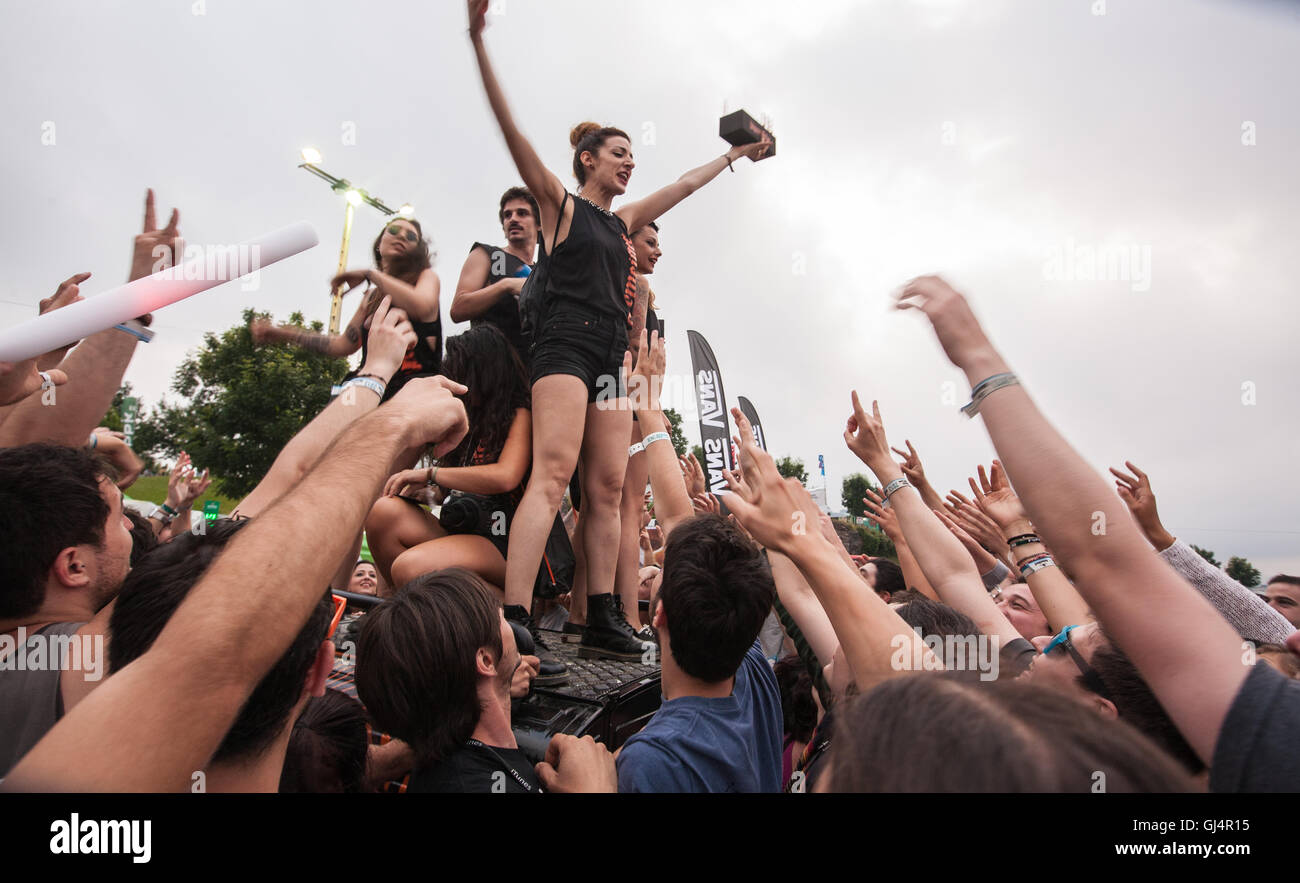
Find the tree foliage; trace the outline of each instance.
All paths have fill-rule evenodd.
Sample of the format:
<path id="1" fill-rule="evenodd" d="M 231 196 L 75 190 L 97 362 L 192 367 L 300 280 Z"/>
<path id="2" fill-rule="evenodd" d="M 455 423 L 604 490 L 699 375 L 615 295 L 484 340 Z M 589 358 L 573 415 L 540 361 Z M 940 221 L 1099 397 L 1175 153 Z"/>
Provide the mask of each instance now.
<path id="1" fill-rule="evenodd" d="M 784 477 L 793 477 L 797 479 L 802 483 L 807 484 L 808 477 L 805 466 L 802 460 L 787 456 L 776 460 L 775 463 L 780 474 Z"/>
<path id="2" fill-rule="evenodd" d="M 861 518 L 867 515 L 863 501 L 867 490 L 871 490 L 879 494 L 880 490 L 862 473 L 853 473 L 844 478 L 842 484 L 842 503 L 851 516 Z"/>
<path id="3" fill-rule="evenodd" d="M 1194 544 L 1191 544 L 1190 547 L 1211 565 L 1217 568 L 1222 566 L 1212 551 L 1205 549 Z"/>
<path id="4" fill-rule="evenodd" d="M 293 347 L 255 347 L 247 327 L 255 312 L 246 310 L 243 323 L 218 335 L 208 332 L 201 348 L 188 356 L 173 376 L 172 391 L 184 399 L 178 403 L 163 402 L 138 424 L 135 439 L 138 451 L 175 457 L 183 450 L 189 453 L 194 463 L 211 471 L 221 494 L 234 498 L 245 496 L 261 480 L 287 442 L 328 404 L 331 388 L 347 372 L 347 362 Z M 304 325 L 301 313 L 291 314 L 290 324 Z M 323 329 L 319 320 L 309 327 L 317 331 Z"/>
<path id="5" fill-rule="evenodd" d="M 1225 569 L 1226 574 L 1248 588 L 1260 585 L 1261 576 L 1260 571 L 1250 564 L 1248 560 L 1242 557 L 1234 556 L 1229 559 Z"/>
<path id="6" fill-rule="evenodd" d="M 669 424 L 670 440 L 678 456 L 686 456 L 688 444 L 682 429 L 682 416 L 674 409 L 664 409 L 664 414 Z M 696 458 L 703 464 L 702 448 Z"/>

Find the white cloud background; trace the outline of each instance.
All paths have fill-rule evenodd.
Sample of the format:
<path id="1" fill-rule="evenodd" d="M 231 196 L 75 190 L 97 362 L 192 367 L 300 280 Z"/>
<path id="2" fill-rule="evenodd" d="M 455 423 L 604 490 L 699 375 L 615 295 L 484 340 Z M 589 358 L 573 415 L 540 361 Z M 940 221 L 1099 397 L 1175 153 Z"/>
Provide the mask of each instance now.
<path id="1" fill-rule="evenodd" d="M 1166 522 L 1180 536 L 1227 556 L 1245 555 L 1265 573 L 1300 572 L 1300 519 L 1294 474 L 1297 446 L 1295 246 L 1300 185 L 1296 83 L 1300 82 L 1300 19 L 1293 4 L 1180 0 L 1108 0 L 1100 17 L 1089 0 L 824 1 L 811 10 L 787 2 L 503 0 L 486 39 L 518 118 L 549 166 L 568 181 L 567 128 L 584 118 L 623 126 L 637 140 L 633 199 L 722 151 L 715 124 L 724 107 L 772 116 L 780 155 L 722 177 L 662 219 L 665 256 L 653 281 L 669 330 L 670 370 L 688 374 L 687 327 L 705 333 L 722 363 L 727 391 L 755 401 L 774 453 L 826 459 L 833 502 L 843 475 L 862 468 L 840 441 L 850 386 L 879 399 L 893 441 L 914 441 L 939 485 L 953 488 L 993 453 L 984 432 L 941 399 L 946 381 L 967 390 L 919 318 L 891 310 L 891 290 L 915 273 L 940 271 L 966 291 L 998 344 L 1049 416 L 1098 469 L 1132 458 L 1151 473 Z M 469 49 L 463 3 L 204 0 L 202 16 L 189 1 L 50 2 L 9 7 L 0 41 L 0 129 L 7 200 L 1 230 L 0 323 L 23 321 L 63 277 L 89 269 L 88 295 L 122 281 L 146 185 L 157 189 L 161 215 L 177 204 L 187 242 L 229 244 L 303 218 L 319 230 L 321 247 L 264 271 L 260 291 L 229 285 L 161 311 L 156 342 L 140 348 L 126 376 L 149 405 L 166 393 L 172 371 L 205 331 L 230 327 L 246 306 L 325 319 L 342 218 L 340 199 L 295 166 L 299 147 L 317 145 L 328 168 L 396 205 L 409 200 L 437 245 L 446 307 L 470 242 L 497 238 L 496 197 L 518 178 L 488 112 Z M 1152 286 L 1046 279 L 1045 258 L 1067 243 L 1150 247 Z M 350 265 L 364 266 L 381 218 L 359 210 Z M 356 146 L 339 141 L 345 120 L 356 124 Z M 1243 122 L 1255 123 L 1257 145 L 1242 145 Z M 56 145 L 41 144 L 43 122 L 56 124 Z M 1245 381 L 1256 384 L 1257 405 L 1241 404 Z"/>

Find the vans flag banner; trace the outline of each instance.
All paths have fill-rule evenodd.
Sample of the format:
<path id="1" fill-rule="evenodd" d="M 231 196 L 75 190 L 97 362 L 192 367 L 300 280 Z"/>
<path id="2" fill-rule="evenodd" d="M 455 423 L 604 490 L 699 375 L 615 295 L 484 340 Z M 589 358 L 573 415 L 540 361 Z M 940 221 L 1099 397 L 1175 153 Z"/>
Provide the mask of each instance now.
<path id="1" fill-rule="evenodd" d="M 728 411 L 719 368 L 715 355 L 704 337 L 694 330 L 688 330 L 688 335 L 699 415 L 701 439 L 706 461 L 702 465 L 707 476 L 708 489 L 711 493 L 720 494 L 728 492 L 723 473 L 724 469 L 735 469 L 731 449 Z"/>
<path id="2" fill-rule="evenodd" d="M 738 405 L 741 411 L 751 424 L 753 428 L 754 440 L 758 447 L 765 451 L 767 450 L 765 436 L 759 419 L 756 410 L 750 401 L 745 396 L 738 396 Z"/>

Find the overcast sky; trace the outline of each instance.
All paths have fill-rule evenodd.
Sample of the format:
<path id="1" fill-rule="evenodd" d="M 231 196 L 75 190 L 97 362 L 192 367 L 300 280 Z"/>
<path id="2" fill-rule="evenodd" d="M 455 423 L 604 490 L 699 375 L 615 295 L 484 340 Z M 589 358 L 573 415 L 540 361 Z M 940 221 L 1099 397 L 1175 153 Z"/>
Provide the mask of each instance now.
<path id="1" fill-rule="evenodd" d="M 844 475 L 863 469 L 841 440 L 850 387 L 880 401 L 891 442 L 912 439 L 940 490 L 956 487 L 994 453 L 981 424 L 957 413 L 969 391 L 919 316 L 890 310 L 892 290 L 916 273 L 942 272 L 968 295 L 993 338 L 1048 416 L 1100 471 L 1130 458 L 1150 473 L 1167 526 L 1219 556 L 1245 555 L 1264 573 L 1300 572 L 1295 264 L 1300 145 L 1300 20 L 1295 4 L 1198 0 L 880 0 L 823 0 L 812 7 L 766 0 L 497 0 L 485 39 L 518 120 L 550 168 L 571 185 L 568 127 L 587 118 L 631 132 L 638 164 L 627 196 L 636 199 L 722 152 L 716 119 L 727 108 L 772 117 L 779 155 L 756 165 L 745 161 L 661 219 L 664 256 L 652 281 L 669 331 L 670 373 L 690 374 L 686 328 L 705 334 L 721 362 L 727 394 L 753 400 L 774 454 L 826 460 L 833 507 Z M 438 249 L 444 319 L 469 244 L 501 239 L 494 212 L 500 192 L 518 180 L 483 97 L 467 38 L 464 3 L 212 0 L 48 0 L 7 5 L 0 40 L 0 127 L 8 211 L 2 213 L 0 323 L 19 323 L 69 274 L 91 270 L 86 296 L 123 282 L 146 186 L 158 191 L 160 218 L 177 205 L 188 243 L 231 244 L 300 219 L 312 223 L 322 245 L 263 272 L 257 292 L 226 285 L 159 312 L 156 341 L 139 349 L 126 376 L 148 406 L 167 393 L 174 368 L 207 330 L 227 329 L 246 307 L 325 319 L 344 210 L 339 196 L 294 165 L 306 144 L 323 152 L 322 166 L 396 205 L 410 201 Z M 382 218 L 370 208 L 359 209 L 349 264 L 363 268 Z M 1096 254 L 1133 257 L 1097 280 L 1085 261 Z"/>

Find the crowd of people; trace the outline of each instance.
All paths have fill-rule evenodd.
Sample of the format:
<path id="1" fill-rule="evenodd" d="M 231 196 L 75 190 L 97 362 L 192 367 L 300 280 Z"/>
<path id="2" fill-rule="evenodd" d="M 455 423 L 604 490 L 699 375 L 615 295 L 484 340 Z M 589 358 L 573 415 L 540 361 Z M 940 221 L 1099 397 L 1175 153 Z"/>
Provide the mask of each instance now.
<path id="1" fill-rule="evenodd" d="M 878 482 L 862 503 L 896 549 L 896 558 L 854 558 L 801 483 L 784 477 L 736 409 L 738 464 L 721 499 L 708 493 L 701 464 L 674 451 L 660 398 L 667 361 L 651 276 L 661 256 L 658 219 L 741 158 L 762 159 L 768 141 L 735 147 L 644 198 L 615 207 L 635 168 L 631 139 L 621 129 L 584 122 L 570 134 L 576 192 L 546 168 L 515 122 L 484 45 L 486 0 L 468 0 L 469 34 L 487 98 L 523 185 L 506 188 L 496 208 L 505 245 L 472 243 L 448 312 L 469 330 L 446 338 L 432 250 L 417 220 L 397 216 L 375 238 L 372 267 L 340 273 L 331 284 L 361 291 L 361 303 L 341 335 L 253 321 L 252 340 L 360 360 L 325 409 L 298 432 L 231 515 L 210 523 L 190 511 L 212 480 L 182 453 L 170 471 L 166 500 L 145 514 L 127 508 L 125 494 L 144 467 L 123 436 L 101 426 L 139 339 L 114 327 L 29 362 L 0 364 L 0 786 L 8 790 L 409 792 L 1284 791 L 1299 789 L 1300 578 L 1278 574 L 1260 596 L 1226 575 L 1163 526 L 1149 476 L 1133 462 L 1112 470 L 1115 488 L 1090 468 L 1038 409 L 961 294 L 935 275 L 902 286 L 897 307 L 920 313 L 973 390 L 966 414 L 981 417 L 999 458 L 973 469 L 967 492 L 939 493 L 910 438 L 896 448 L 878 405 L 846 389 L 843 440 Z M 571 675 L 554 642 L 574 644 L 579 658 L 653 662 L 662 683 L 659 709 L 617 752 L 587 736 L 555 735 L 538 764 L 517 744 L 511 713 L 533 688 L 564 685 Z M 129 278 L 148 276 L 179 241 L 179 212 L 160 230 L 151 191 Z M 41 313 L 78 301 L 82 273 L 63 282 Z M 344 618 L 343 599 L 358 595 L 376 599 Z"/>

